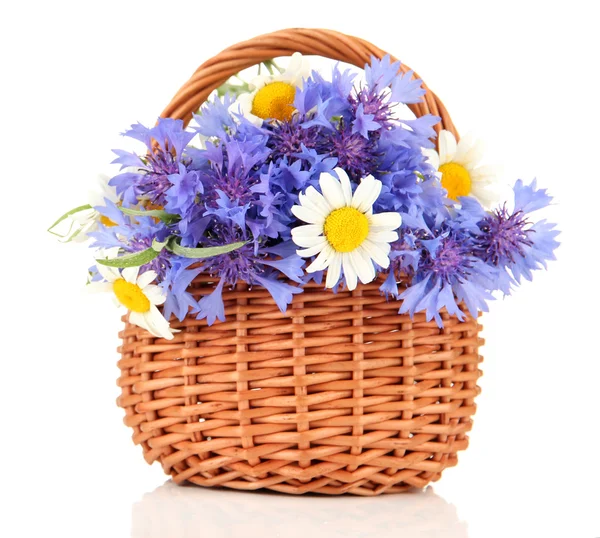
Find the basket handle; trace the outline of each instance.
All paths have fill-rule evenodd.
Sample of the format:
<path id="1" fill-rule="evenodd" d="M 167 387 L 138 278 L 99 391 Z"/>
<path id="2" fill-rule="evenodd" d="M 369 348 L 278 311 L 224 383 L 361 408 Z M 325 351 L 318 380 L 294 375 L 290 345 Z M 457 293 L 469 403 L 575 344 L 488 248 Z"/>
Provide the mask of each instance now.
<path id="1" fill-rule="evenodd" d="M 262 35 L 229 47 L 202 64 L 176 94 L 160 116 L 181 119 L 187 125 L 193 114 L 206 100 L 212 91 L 220 86 L 232 76 L 246 68 L 276 57 L 289 56 L 296 52 L 306 55 L 317 55 L 352 64 L 362 69 L 372 55 L 380 59 L 387 53 L 367 41 L 332 30 L 293 28 Z M 451 131 L 458 139 L 458 135 L 446 108 L 436 95 L 423 83 L 423 87 L 426 91 L 422 102 L 408 106 L 418 118 L 428 113 L 439 116 L 442 120 L 434 128 L 438 133 L 442 128 Z M 402 63 L 400 70 L 405 73 L 411 69 Z M 414 78 L 421 78 L 415 73 Z M 393 62 L 395 57 L 390 55 Z"/>

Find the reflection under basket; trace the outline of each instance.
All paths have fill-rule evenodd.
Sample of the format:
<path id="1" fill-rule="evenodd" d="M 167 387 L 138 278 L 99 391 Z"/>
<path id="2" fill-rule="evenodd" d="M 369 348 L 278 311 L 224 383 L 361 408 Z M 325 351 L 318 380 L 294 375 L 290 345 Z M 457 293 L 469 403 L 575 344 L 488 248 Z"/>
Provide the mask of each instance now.
<path id="1" fill-rule="evenodd" d="M 467 524 L 459 519 L 455 507 L 436 494 L 430 487 L 423 491 L 417 491 L 398 497 L 387 497 L 375 499 L 306 497 L 298 498 L 269 493 L 255 495 L 218 489 L 213 491 L 190 487 L 179 487 L 169 480 L 132 507 L 132 538 L 186 538 L 210 536 L 225 537 L 270 535 L 290 538 L 311 536 L 315 538 L 322 536 L 332 537 L 425 538 L 467 538 Z"/>

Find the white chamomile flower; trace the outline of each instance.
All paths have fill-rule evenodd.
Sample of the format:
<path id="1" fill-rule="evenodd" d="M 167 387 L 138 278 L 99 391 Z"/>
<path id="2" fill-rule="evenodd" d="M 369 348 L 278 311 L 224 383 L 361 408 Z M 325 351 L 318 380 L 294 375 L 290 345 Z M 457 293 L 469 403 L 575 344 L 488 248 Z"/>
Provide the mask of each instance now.
<path id="1" fill-rule="evenodd" d="M 166 296 L 159 286 L 151 283 L 156 279 L 157 275 L 155 271 L 150 270 L 139 275 L 139 267 L 129 267 L 120 271 L 116 268 L 108 267 L 101 264 L 97 264 L 98 271 L 106 282 L 93 282 L 88 285 L 90 291 L 104 291 L 113 293 L 116 306 L 124 306 L 130 311 L 129 322 L 145 329 L 155 336 L 167 339 L 172 339 L 174 330 L 170 328 L 169 323 L 160 312 L 157 307 L 165 302 Z"/>
<path id="2" fill-rule="evenodd" d="M 105 175 L 99 175 L 97 179 L 97 188 L 89 191 L 88 196 L 88 203 L 92 208 L 74 213 L 71 217 L 78 227 L 78 231 L 72 237 L 72 241 L 77 242 L 82 242 L 88 239 L 88 234 L 95 231 L 100 223 L 108 227 L 117 225 L 107 217 L 100 214 L 94 207 L 106 205 L 105 198 L 116 204 L 118 201 L 118 197 L 115 188 L 108 185 L 109 177 Z"/>
<path id="3" fill-rule="evenodd" d="M 400 213 L 388 212 L 373 214 L 372 206 L 381 193 L 382 183 L 370 175 L 363 178 L 353 194 L 351 183 L 345 171 L 340 168 L 335 168 L 339 180 L 329 173 L 322 173 L 319 182 L 322 194 L 313 187 L 308 187 L 305 193 L 299 195 L 300 205 L 292 206 L 292 213 L 299 219 L 309 224 L 296 227 L 291 232 L 294 243 L 303 248 L 297 251 L 298 255 L 304 257 L 318 256 L 306 269 L 308 273 L 327 269 L 326 288 L 333 288 L 339 280 L 342 271 L 349 290 L 356 289 L 358 279 L 365 284 L 375 279 L 376 273 L 373 262 L 385 269 L 389 266 L 390 244 L 398 239 L 397 229 L 401 224 Z"/>
<path id="4" fill-rule="evenodd" d="M 483 145 L 480 140 L 476 140 L 468 135 L 464 137 L 457 143 L 456 139 L 450 131 L 442 130 L 439 136 L 439 154 L 433 150 L 424 150 L 430 163 L 441 174 L 441 184 L 446 189 L 449 198 L 456 201 L 461 196 L 471 196 L 477 199 L 485 208 L 492 208 L 499 200 L 500 194 L 497 182 L 497 168 L 490 166 L 479 166 L 483 153 Z"/>
<path id="5" fill-rule="evenodd" d="M 289 120 L 295 111 L 293 105 L 297 88 L 302 88 L 303 80 L 310 76 L 310 67 L 308 61 L 299 53 L 294 53 L 291 57 L 289 65 L 282 74 L 260 75 L 252 80 L 249 86 L 251 91 L 240 95 L 230 109 L 234 112 L 240 112 L 255 125 L 261 126 L 265 119 L 275 119 L 281 121 Z"/>

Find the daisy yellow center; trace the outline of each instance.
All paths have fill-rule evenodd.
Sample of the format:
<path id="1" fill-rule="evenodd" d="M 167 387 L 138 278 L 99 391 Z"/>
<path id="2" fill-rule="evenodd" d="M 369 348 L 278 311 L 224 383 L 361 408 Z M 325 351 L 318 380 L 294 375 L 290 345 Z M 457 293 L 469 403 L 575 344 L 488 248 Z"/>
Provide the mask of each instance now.
<path id="1" fill-rule="evenodd" d="M 342 207 L 331 212 L 327 217 L 324 224 L 324 233 L 329 243 L 336 252 L 351 252 L 361 245 L 368 235 L 369 231 L 369 223 L 365 214 L 352 207 Z"/>
<path id="2" fill-rule="evenodd" d="M 460 164 L 450 162 L 440 166 L 439 170 L 442 174 L 442 178 L 441 182 L 443 187 L 447 190 L 449 198 L 456 200 L 461 196 L 466 196 L 470 194 L 471 190 L 471 178 L 469 172 Z"/>
<path id="3" fill-rule="evenodd" d="M 290 120 L 294 111 L 293 102 L 294 102 L 296 89 L 293 85 L 280 81 L 276 81 L 268 84 L 258 90 L 253 100 L 252 107 L 252 114 L 263 119 L 268 119 L 272 118 L 282 121 Z"/>
<path id="4" fill-rule="evenodd" d="M 144 313 L 150 310 L 151 305 L 149 300 L 138 285 L 126 281 L 126 280 L 122 278 L 116 280 L 113 284 L 113 290 L 119 302 L 132 312 Z"/>
<path id="5" fill-rule="evenodd" d="M 109 218 L 103 215 L 101 215 L 100 218 L 100 222 L 106 227 L 113 227 L 117 225 L 116 223 Z"/>

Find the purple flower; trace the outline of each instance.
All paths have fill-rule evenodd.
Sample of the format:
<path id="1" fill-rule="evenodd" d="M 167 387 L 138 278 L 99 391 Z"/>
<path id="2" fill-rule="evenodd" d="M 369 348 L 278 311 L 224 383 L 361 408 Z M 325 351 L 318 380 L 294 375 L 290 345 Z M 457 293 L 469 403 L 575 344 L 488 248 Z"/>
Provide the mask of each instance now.
<path id="1" fill-rule="evenodd" d="M 480 310 L 487 311 L 487 302 L 494 298 L 488 291 L 496 273 L 495 269 L 473 255 L 471 238 L 469 234 L 447 228 L 446 230 L 434 236 L 417 232 L 414 242 L 415 249 L 421 254 L 417 266 L 413 267 L 414 273 L 411 284 L 399 297 L 403 302 L 398 313 L 408 313 L 412 316 L 416 312 L 425 311 L 427 320 L 435 319 L 439 327 L 444 326 L 439 312 L 444 308 L 452 315 L 456 315 L 461 321 L 465 318 L 460 306 L 462 302 L 475 318 Z"/>
<path id="2" fill-rule="evenodd" d="M 303 289 L 299 287 L 292 286 L 276 279 L 273 274 L 268 276 L 270 277 L 257 276 L 256 281 L 261 285 L 267 289 L 275 301 L 277 305 L 282 312 L 286 311 L 287 307 L 292 301 L 293 295 L 302 293 Z"/>
<path id="3" fill-rule="evenodd" d="M 351 82 L 354 76 L 347 71 L 342 74 L 336 66 L 334 70 L 332 82 L 326 81 L 318 72 L 313 71 L 309 79 L 304 82 L 303 88 L 297 89 L 295 97 L 294 106 L 301 116 L 305 116 L 306 120 L 302 123 L 303 129 L 315 126 L 320 126 L 330 131 L 333 127 L 331 122 L 332 118 L 338 116 L 347 117 L 349 112 L 348 94 L 351 88 Z"/>
<path id="4" fill-rule="evenodd" d="M 204 261 L 204 269 L 206 273 L 220 279 L 220 287 L 212 294 L 199 302 L 199 319 L 207 318 L 210 325 L 214 320 L 214 311 L 215 305 L 220 306 L 222 288 L 226 285 L 234 286 L 241 281 L 246 282 L 251 285 L 261 285 L 267 289 L 274 299 L 281 310 L 285 310 L 293 295 L 302 292 L 302 288 L 289 285 L 278 281 L 278 275 L 282 274 L 293 280 L 299 281 L 302 271 L 303 260 L 294 253 L 279 260 L 274 260 L 269 257 L 268 249 L 261 251 L 256 243 L 248 243 L 237 250 L 208 259 Z M 219 237 L 218 244 L 231 243 L 242 239 L 240 230 L 231 225 L 223 224 L 214 227 L 215 237 Z"/>
<path id="5" fill-rule="evenodd" d="M 115 187 L 118 193 L 123 199 L 124 205 L 135 205 L 142 200 L 147 200 L 153 204 L 164 206 L 166 199 L 166 193 L 172 185 L 170 175 L 181 174 L 180 163 L 189 164 L 183 157 L 183 151 L 195 134 L 184 130 L 183 121 L 161 118 L 154 128 L 147 128 L 140 124 L 133 125 L 123 135 L 143 142 L 146 146 L 148 151 L 144 158 L 140 159 L 137 155 L 118 150 L 114 150 L 118 157 L 113 162 L 121 165 L 122 169 L 126 167 L 133 167 L 137 170 L 124 172 L 112 178 L 109 184 Z M 154 141 L 157 147 L 152 147 Z"/>
<path id="6" fill-rule="evenodd" d="M 342 168 L 347 172 L 351 179 L 357 182 L 362 178 L 370 174 L 374 174 L 377 170 L 380 155 L 377 148 L 377 141 L 373 138 L 365 138 L 360 132 L 353 132 L 353 129 L 343 127 L 343 124 L 340 129 L 331 134 L 328 141 L 330 145 L 328 149 L 330 154 L 338 159 L 337 165 Z"/>
<path id="7" fill-rule="evenodd" d="M 218 196 L 215 202 L 216 202 L 217 208 L 207 208 L 204 215 L 215 215 L 222 223 L 226 223 L 229 221 L 238 226 L 241 230 L 245 231 L 246 227 L 246 213 L 250 207 L 250 203 L 243 205 L 239 205 L 234 201 L 230 200 L 226 194 L 217 189 L 216 192 Z"/>
<path id="8" fill-rule="evenodd" d="M 203 105 L 198 114 L 193 115 L 197 125 L 194 130 L 202 135 L 208 137 L 217 136 L 220 138 L 225 138 L 228 131 L 230 132 L 236 128 L 236 124 L 232 116 L 229 111 L 230 106 L 234 103 L 235 99 L 232 95 L 226 94 L 222 100 L 216 97 Z"/>
<path id="9" fill-rule="evenodd" d="M 378 122 L 374 121 L 375 114 L 367 114 L 364 110 L 364 103 L 359 103 L 355 112 L 355 118 L 352 124 L 352 134 L 359 133 L 368 140 L 370 131 L 378 131 L 382 126 Z"/>
<path id="10" fill-rule="evenodd" d="M 418 79 L 413 79 L 413 71 L 411 70 L 405 73 L 397 75 L 392 82 L 391 87 L 391 95 L 390 100 L 395 102 L 407 104 L 418 103 L 422 101 L 422 97 L 426 92 L 422 85 L 422 80 Z"/>
<path id="11" fill-rule="evenodd" d="M 271 158 L 274 162 L 284 157 L 290 158 L 303 151 L 303 148 L 314 149 L 321 149 L 322 143 L 322 128 L 318 126 L 314 126 L 306 128 L 302 127 L 305 118 L 298 116 L 294 116 L 290 121 L 273 123 L 270 127 L 271 131 L 268 144 L 272 151 Z"/>
<path id="12" fill-rule="evenodd" d="M 189 266 L 195 263 L 195 260 L 187 259 L 177 257 L 171 260 L 171 268 L 166 274 L 160 285 L 166 292 L 167 297 L 163 309 L 163 314 L 168 321 L 173 313 L 179 321 L 183 321 L 190 311 L 197 311 L 198 305 L 196 301 L 188 290 L 190 285 L 194 278 L 202 272 L 202 267 L 198 267 L 194 269 L 189 269 Z"/>
<path id="13" fill-rule="evenodd" d="M 207 319 L 208 325 L 212 325 L 216 320 L 225 321 L 225 312 L 224 303 L 222 297 L 222 292 L 225 280 L 221 279 L 212 293 L 203 297 L 198 303 L 198 309 L 199 311 L 197 319 Z"/>
<path id="14" fill-rule="evenodd" d="M 546 261 L 555 259 L 554 251 L 559 244 L 555 239 L 559 234 L 554 225 L 543 220 L 534 224 L 529 219 L 529 213 L 548 206 L 552 199 L 545 190 L 537 190 L 535 180 L 526 187 L 520 179 L 514 186 L 514 210 L 510 213 L 505 204 L 478 222 L 479 232 L 475 236 L 475 254 L 487 263 L 500 269 L 497 288 L 510 295 L 511 285 L 520 283 L 522 277 L 528 280 L 533 279 L 532 271 L 546 266 Z"/>
<path id="15" fill-rule="evenodd" d="M 152 270 L 156 272 L 158 277 L 158 281 L 162 282 L 170 269 L 173 261 L 172 255 L 166 250 L 162 250 L 157 257 L 148 263 L 141 266 L 140 271 L 142 272 Z M 151 234 L 146 235 L 145 231 L 140 231 L 128 239 L 127 243 L 123 245 L 123 249 L 128 253 L 140 252 L 151 247 L 154 239 L 159 236 Z"/>
<path id="16" fill-rule="evenodd" d="M 365 76 L 368 87 L 372 89 L 375 92 L 381 92 L 387 88 L 398 74 L 400 67 L 400 62 L 396 61 L 392 63 L 390 55 L 386 54 L 381 60 L 372 55 L 371 58 L 370 63 L 365 66 Z"/>
<path id="17" fill-rule="evenodd" d="M 177 214 L 184 218 L 188 215 L 193 206 L 197 203 L 197 196 L 205 191 L 197 171 L 188 171 L 182 163 L 179 163 L 179 169 L 178 173 L 167 176 L 170 183 L 168 188 L 165 192 L 166 196 L 165 211 L 172 213 Z"/>
<path id="18" fill-rule="evenodd" d="M 260 140 L 247 141 L 234 139 L 225 141 L 217 146 L 210 145 L 205 152 L 210 166 L 200 171 L 202 181 L 204 185 L 204 203 L 206 207 L 216 209 L 220 208 L 218 200 L 224 196 L 237 205 L 243 206 L 256 200 L 252 187 L 260 181 L 260 175 L 257 168 L 264 163 L 270 152 Z"/>

